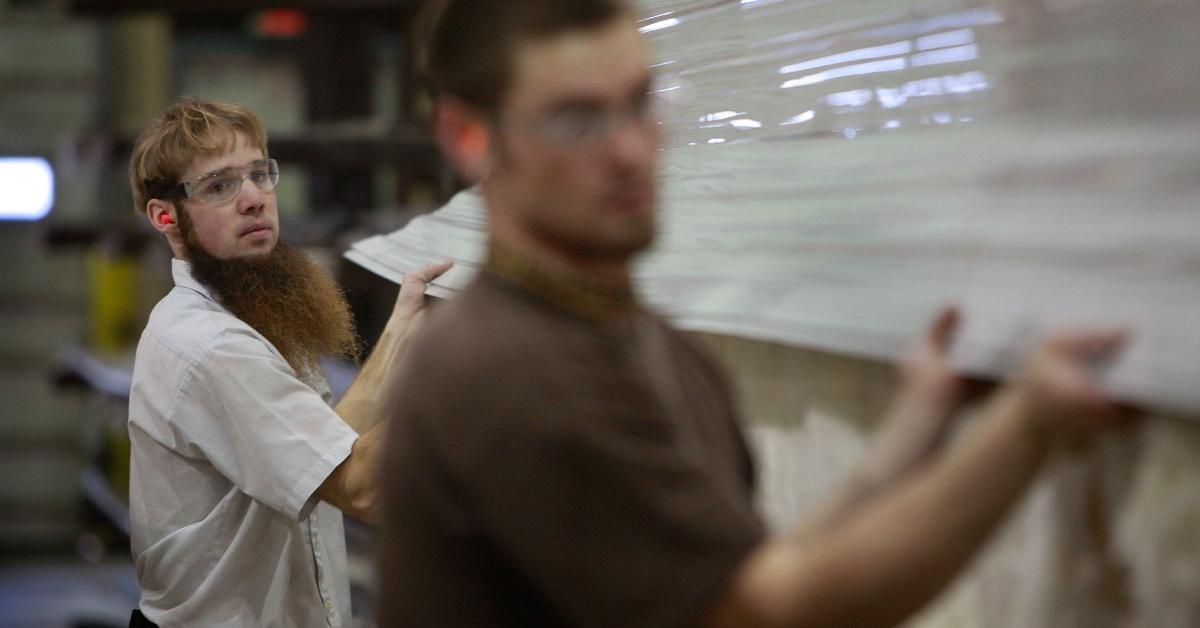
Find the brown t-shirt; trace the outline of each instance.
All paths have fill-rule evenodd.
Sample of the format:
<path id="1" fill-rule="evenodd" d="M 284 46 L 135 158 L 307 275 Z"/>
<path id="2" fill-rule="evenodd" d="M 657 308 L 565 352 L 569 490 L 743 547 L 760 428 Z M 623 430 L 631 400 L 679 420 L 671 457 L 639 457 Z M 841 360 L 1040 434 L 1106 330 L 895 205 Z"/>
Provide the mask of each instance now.
<path id="1" fill-rule="evenodd" d="M 443 628 L 501 626 L 683 627 L 696 624 L 764 533 L 752 505 L 753 470 L 725 380 L 712 363 L 687 339 L 633 302 L 553 290 L 524 273 L 509 273 L 494 264 L 453 302 L 434 312 L 408 355 L 389 438 L 384 474 L 388 520 L 380 540 L 380 626 Z"/>

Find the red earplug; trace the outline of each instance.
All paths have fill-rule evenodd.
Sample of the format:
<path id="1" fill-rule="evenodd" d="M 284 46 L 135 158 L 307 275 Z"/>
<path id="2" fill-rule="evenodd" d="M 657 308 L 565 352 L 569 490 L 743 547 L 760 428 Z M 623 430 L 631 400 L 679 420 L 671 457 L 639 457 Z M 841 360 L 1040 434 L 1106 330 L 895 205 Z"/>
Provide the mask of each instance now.
<path id="1" fill-rule="evenodd" d="M 472 157 L 476 157 L 483 154 L 487 148 L 488 137 L 485 129 L 477 125 L 468 125 L 461 130 L 459 137 L 460 148 Z"/>
<path id="2" fill-rule="evenodd" d="M 172 225 L 175 221 L 169 214 L 163 213 L 160 218 L 160 223 L 164 225 Z"/>

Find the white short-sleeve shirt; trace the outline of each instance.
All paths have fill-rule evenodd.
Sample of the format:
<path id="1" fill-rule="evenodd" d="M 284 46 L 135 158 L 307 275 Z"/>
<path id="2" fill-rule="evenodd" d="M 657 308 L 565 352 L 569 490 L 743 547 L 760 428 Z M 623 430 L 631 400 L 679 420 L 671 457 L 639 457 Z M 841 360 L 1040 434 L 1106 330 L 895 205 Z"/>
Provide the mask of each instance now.
<path id="1" fill-rule="evenodd" d="M 270 342 L 215 301 L 192 276 L 187 261 L 173 260 L 174 289 L 156 305 L 137 348 L 129 406 L 131 543 L 142 593 L 139 607 L 149 620 L 163 626 L 292 627 L 341 626 L 351 618 L 342 513 L 313 495 L 334 468 L 347 458 L 358 435 L 329 406 L 331 395 L 323 379 L 303 382 Z"/>

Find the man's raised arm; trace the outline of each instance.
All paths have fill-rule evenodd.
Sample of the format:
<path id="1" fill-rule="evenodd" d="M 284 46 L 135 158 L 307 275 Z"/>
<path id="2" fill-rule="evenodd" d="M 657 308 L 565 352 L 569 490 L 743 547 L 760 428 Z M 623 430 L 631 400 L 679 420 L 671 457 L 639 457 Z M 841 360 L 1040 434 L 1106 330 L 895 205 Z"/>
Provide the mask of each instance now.
<path id="1" fill-rule="evenodd" d="M 393 396 L 397 380 L 393 375 L 413 331 L 418 328 L 424 314 L 425 300 L 424 292 L 428 284 L 451 267 L 452 263 L 447 261 L 427 266 L 405 275 L 403 282 L 392 313 L 374 349 L 364 364 L 359 374 L 335 408 L 338 415 L 360 434 L 364 434 L 383 419 L 387 410 L 386 405 Z"/>
<path id="2" fill-rule="evenodd" d="M 355 518 L 376 525 L 379 521 L 378 465 L 380 460 L 384 426 L 383 421 L 389 409 L 388 404 L 393 398 L 398 379 L 395 375 L 411 334 L 418 328 L 424 313 L 425 299 L 424 292 L 429 282 L 450 268 L 451 262 L 441 262 L 406 274 L 392 314 L 374 349 L 350 388 L 335 407 L 335 412 L 361 435 L 346 460 L 336 467 L 316 491 L 317 496 Z"/>
<path id="3" fill-rule="evenodd" d="M 999 389 L 986 404 L 980 422 L 963 442 L 939 459 L 917 470 L 841 518 L 838 525 L 803 530 L 791 536 L 765 542 L 744 561 L 706 617 L 707 627 L 889 626 L 899 622 L 932 598 L 963 567 L 1033 478 L 1044 459 L 1058 445 L 1126 419 L 1122 410 L 1107 402 L 1087 370 L 1088 362 L 1115 351 L 1123 339 L 1116 332 L 1060 336 L 1043 344 L 1017 379 Z"/>

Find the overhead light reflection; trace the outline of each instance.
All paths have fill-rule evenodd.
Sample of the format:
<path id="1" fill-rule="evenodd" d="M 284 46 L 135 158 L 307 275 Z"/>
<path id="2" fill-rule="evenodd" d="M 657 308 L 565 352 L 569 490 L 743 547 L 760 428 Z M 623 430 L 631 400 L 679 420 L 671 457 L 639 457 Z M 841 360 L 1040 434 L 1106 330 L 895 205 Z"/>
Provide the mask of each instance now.
<path id="1" fill-rule="evenodd" d="M 983 91 L 989 88 L 990 84 L 985 74 L 979 71 L 973 71 L 957 75 L 949 75 L 942 78 L 946 92 L 950 93 L 959 94 Z"/>
<path id="2" fill-rule="evenodd" d="M 879 87 L 872 89 L 861 89 L 842 91 L 829 94 L 823 99 L 830 106 L 836 108 L 858 108 L 869 104 L 873 99 L 878 101 L 882 109 L 897 109 L 907 104 L 911 98 L 944 96 L 948 94 L 958 95 L 990 89 L 990 82 L 982 72 L 974 71 L 961 74 L 912 80 L 898 87 Z M 781 125 L 795 124 L 811 120 L 814 114 L 810 111 L 783 121 Z"/>
<path id="3" fill-rule="evenodd" d="M 873 96 L 872 91 L 868 89 L 862 89 L 858 90 L 853 90 L 831 94 L 826 97 L 826 101 L 830 106 L 837 107 L 860 107 L 870 102 Z"/>
<path id="4" fill-rule="evenodd" d="M 639 32 L 643 33 L 647 33 L 660 30 L 678 25 L 681 21 L 677 18 L 670 18 L 658 21 L 657 21 L 638 28 Z"/>
<path id="5" fill-rule="evenodd" d="M 728 119 L 742 115 L 744 113 L 728 110 L 710 113 L 699 117 L 699 122 L 714 122 Z"/>
<path id="6" fill-rule="evenodd" d="M 922 67 L 932 65 L 970 61 L 978 58 L 978 45 L 968 45 L 923 52 L 912 55 L 912 67 Z"/>
<path id="7" fill-rule="evenodd" d="M 876 89 L 876 96 L 882 107 L 886 109 L 892 109 L 897 108 L 903 105 L 907 102 L 907 94 L 900 88 L 886 88 L 880 87 Z"/>
<path id="8" fill-rule="evenodd" d="M 967 26 L 985 26 L 999 24 L 1004 22 L 1004 17 L 999 10 L 992 8 L 979 8 L 953 13 L 948 13 L 921 21 L 928 31 Z"/>
<path id="9" fill-rule="evenodd" d="M 907 69 L 907 61 L 903 57 L 881 61 L 876 61 L 842 67 L 804 76 L 797 79 L 788 80 L 781 85 L 781 89 L 786 89 L 817 84 L 829 80 L 852 76 L 899 71 Z"/>
<path id="10" fill-rule="evenodd" d="M 865 59 L 877 59 L 883 56 L 895 56 L 912 52 L 912 43 L 908 42 L 887 43 L 886 46 L 873 46 L 869 48 L 861 48 L 844 53 L 832 54 L 820 58 L 784 66 L 779 68 L 779 74 L 790 74 L 794 72 L 802 72 L 814 68 L 842 64 L 852 61 L 861 61 Z"/>
<path id="11" fill-rule="evenodd" d="M 919 37 L 917 40 L 917 46 L 918 50 L 926 50 L 971 44 L 975 43 L 974 28 L 965 28 Z"/>
<path id="12" fill-rule="evenodd" d="M 786 126 L 805 123 L 811 121 L 815 118 L 815 111 L 809 110 L 791 117 L 780 123 L 780 126 Z"/>
<path id="13" fill-rule="evenodd" d="M 854 61 L 884 57 L 890 57 L 907 54 L 912 51 L 912 44 L 906 41 L 860 49 L 818 58 L 803 62 L 783 66 L 777 71 L 781 74 L 786 74 Z"/>

